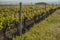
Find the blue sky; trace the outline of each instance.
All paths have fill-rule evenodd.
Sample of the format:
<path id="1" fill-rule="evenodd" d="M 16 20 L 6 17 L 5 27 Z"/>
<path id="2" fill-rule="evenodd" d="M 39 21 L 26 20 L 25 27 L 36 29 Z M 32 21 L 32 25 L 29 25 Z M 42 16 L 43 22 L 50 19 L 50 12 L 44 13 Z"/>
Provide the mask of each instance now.
<path id="1" fill-rule="evenodd" d="M 60 2 L 60 0 L 4 0 L 0 0 L 0 2 L 3 1 L 2 2 L 6 1 L 10 1 L 21 2 L 26 3 L 30 3 L 33 2 L 31 3 L 42 2 L 49 2 L 47 3 L 51 2 L 56 3 Z"/>

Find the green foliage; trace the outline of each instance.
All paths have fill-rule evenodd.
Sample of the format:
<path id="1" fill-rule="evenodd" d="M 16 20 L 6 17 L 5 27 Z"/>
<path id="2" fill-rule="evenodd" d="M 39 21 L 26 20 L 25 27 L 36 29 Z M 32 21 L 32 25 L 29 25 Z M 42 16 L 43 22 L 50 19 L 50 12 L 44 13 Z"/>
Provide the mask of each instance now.
<path id="1" fill-rule="evenodd" d="M 19 6 L 0 6 L 0 29 L 4 28 L 3 27 L 3 25 L 2 27 L 3 23 L 7 23 L 7 25 L 9 25 L 9 28 L 11 24 L 10 23 L 14 21 L 17 22 L 19 22 L 19 13 L 20 11 Z M 45 6 L 40 5 L 38 6 L 22 6 L 22 19 L 23 21 L 24 17 L 28 18 L 26 19 L 29 20 L 35 16 L 43 13 L 44 11 L 44 13 L 49 11 L 49 10 L 53 8 L 53 9 L 57 7 L 57 6 L 54 7 L 50 6 L 46 6 L 46 11 L 44 7 Z M 13 24 L 15 24 L 14 22 Z"/>

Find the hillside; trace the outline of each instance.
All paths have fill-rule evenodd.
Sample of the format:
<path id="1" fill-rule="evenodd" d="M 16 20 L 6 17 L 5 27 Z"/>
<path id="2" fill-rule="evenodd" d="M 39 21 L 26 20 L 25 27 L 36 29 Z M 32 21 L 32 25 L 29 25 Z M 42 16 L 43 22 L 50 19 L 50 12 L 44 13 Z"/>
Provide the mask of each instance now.
<path id="1" fill-rule="evenodd" d="M 21 36 L 16 38 L 16 40 L 60 40 L 60 10 L 58 10 L 56 11 L 50 16 L 42 22 L 38 24 L 35 24 L 34 27 L 31 28 L 29 32 L 28 30 L 25 34 L 23 34 L 21 39 Z M 14 40 L 15 40 L 15 39 L 14 38 Z"/>
<path id="2" fill-rule="evenodd" d="M 34 4 L 38 5 L 48 5 L 48 3 L 42 2 L 39 2 Z"/>

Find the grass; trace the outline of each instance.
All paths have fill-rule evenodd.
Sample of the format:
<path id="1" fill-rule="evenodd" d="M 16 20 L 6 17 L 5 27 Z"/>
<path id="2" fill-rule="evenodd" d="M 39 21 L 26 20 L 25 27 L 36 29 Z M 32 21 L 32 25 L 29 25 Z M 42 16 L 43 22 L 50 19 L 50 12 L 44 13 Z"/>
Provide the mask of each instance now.
<path id="1" fill-rule="evenodd" d="M 35 24 L 34 27 L 33 27 L 28 31 L 26 33 L 19 37 L 17 35 L 16 39 L 13 40 L 60 40 L 60 10 L 58 10 L 55 12 L 50 16 L 40 23 L 39 24 Z"/>

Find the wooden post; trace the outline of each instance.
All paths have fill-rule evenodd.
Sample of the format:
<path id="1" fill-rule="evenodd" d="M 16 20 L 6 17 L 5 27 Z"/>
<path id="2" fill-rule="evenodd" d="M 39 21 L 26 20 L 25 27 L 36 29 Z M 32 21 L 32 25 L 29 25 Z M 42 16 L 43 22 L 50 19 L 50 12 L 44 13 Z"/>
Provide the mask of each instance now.
<path id="1" fill-rule="evenodd" d="M 20 21 L 19 22 L 18 31 L 17 29 L 18 33 L 18 36 L 21 36 L 22 34 L 22 3 L 20 1 L 20 7 L 19 18 Z"/>
<path id="2" fill-rule="evenodd" d="M 45 19 L 47 16 L 46 8 L 47 4 L 45 4 Z"/>
<path id="3" fill-rule="evenodd" d="M 20 25 L 19 29 L 20 31 L 20 35 L 22 35 L 22 3 L 20 3 L 20 14 L 19 12 L 20 18 L 19 16 L 20 20 Z"/>
<path id="4" fill-rule="evenodd" d="M 45 5 L 45 12 L 46 10 L 46 3 Z"/>

